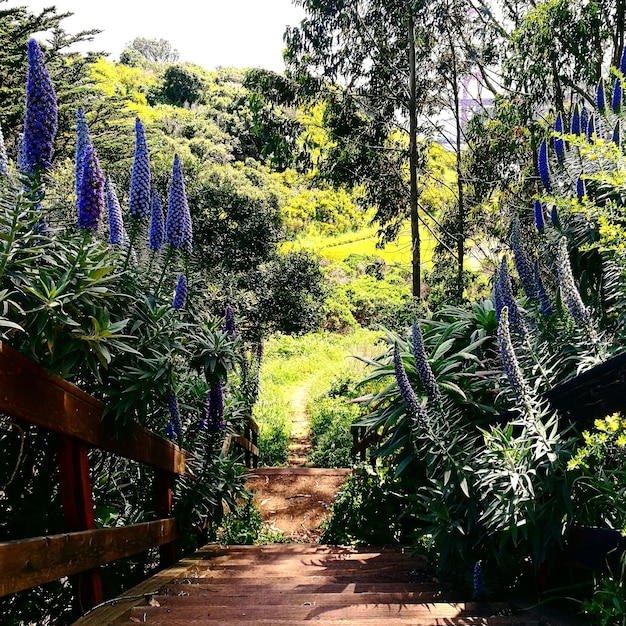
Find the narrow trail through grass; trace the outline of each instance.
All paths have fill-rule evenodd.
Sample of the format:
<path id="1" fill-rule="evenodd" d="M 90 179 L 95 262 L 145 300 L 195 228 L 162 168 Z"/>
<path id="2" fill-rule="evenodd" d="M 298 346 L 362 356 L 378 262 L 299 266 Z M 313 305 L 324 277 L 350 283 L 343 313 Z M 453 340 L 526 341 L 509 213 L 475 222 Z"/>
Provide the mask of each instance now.
<path id="1" fill-rule="evenodd" d="M 360 377 L 365 367 L 358 359 L 350 358 L 356 355 L 371 357 L 377 353 L 376 343 L 380 336 L 379 332 L 362 329 L 348 335 L 340 335 L 329 333 L 314 333 L 298 337 L 282 336 L 274 338 L 268 342 L 261 371 L 261 392 L 255 411 L 255 417 L 261 428 L 261 452 L 266 465 L 284 465 L 291 455 L 293 464 L 302 464 L 306 459 L 307 447 L 310 437 L 308 408 L 316 397 L 328 390 L 334 378 L 350 372 Z"/>

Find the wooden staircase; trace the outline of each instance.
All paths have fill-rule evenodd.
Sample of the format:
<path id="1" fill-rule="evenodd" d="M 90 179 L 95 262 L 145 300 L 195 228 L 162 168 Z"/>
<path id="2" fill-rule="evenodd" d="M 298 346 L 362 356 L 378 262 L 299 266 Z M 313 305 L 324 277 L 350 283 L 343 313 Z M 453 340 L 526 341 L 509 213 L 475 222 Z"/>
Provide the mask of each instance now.
<path id="1" fill-rule="evenodd" d="M 538 626 L 542 621 L 532 612 L 518 610 L 506 603 L 487 603 L 466 601 L 434 577 L 428 564 L 400 548 L 350 548 L 322 546 L 317 544 L 276 544 L 264 546 L 207 546 L 180 566 L 172 569 L 168 581 L 164 583 L 164 572 L 157 576 L 161 584 L 150 593 L 146 586 L 127 592 L 133 600 L 98 609 L 78 622 L 82 626 L 93 624 L 118 626 L 136 623 L 182 626 L 245 624 L 264 626 L 277 625 L 300 626 L 311 621 L 324 625 L 369 626 L 391 623 L 395 626 Z"/>

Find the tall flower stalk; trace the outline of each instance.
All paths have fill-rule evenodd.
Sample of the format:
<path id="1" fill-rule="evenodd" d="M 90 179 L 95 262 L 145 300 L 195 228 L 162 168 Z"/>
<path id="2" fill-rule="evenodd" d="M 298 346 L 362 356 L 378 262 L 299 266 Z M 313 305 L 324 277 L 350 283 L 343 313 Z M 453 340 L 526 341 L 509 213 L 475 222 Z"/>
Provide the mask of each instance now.
<path id="1" fill-rule="evenodd" d="M 98 230 L 104 207 L 104 178 L 93 145 L 89 144 L 86 147 L 83 162 L 83 172 L 77 202 L 77 210 L 78 216 L 77 221 L 78 227 L 91 231 Z"/>
<path id="2" fill-rule="evenodd" d="M 554 125 L 554 131 L 556 136 L 553 139 L 553 147 L 559 164 L 563 164 L 565 160 L 565 143 L 562 137 L 563 131 L 563 122 L 562 117 L 560 111 L 556 117 Z"/>
<path id="3" fill-rule="evenodd" d="M 581 134 L 580 116 L 580 112 L 579 105 L 575 103 L 573 110 L 570 130 L 571 134 L 578 136 Z"/>
<path id="4" fill-rule="evenodd" d="M 565 237 L 562 237 L 557 248 L 556 262 L 559 284 L 562 298 L 571 316 L 577 325 L 582 331 L 589 343 L 597 350 L 599 347 L 599 342 L 597 334 L 593 326 L 591 317 L 583 302 L 575 283 L 570 263 L 567 247 L 567 241 Z"/>
<path id="5" fill-rule="evenodd" d="M 149 235 L 149 246 L 151 250 L 156 251 L 160 250 L 164 242 L 164 215 L 160 196 L 156 190 L 153 190 L 152 195 Z"/>
<path id="6" fill-rule="evenodd" d="M 436 404 L 440 404 L 442 400 L 442 396 L 437 383 L 436 379 L 428 362 L 421 330 L 417 321 L 414 320 L 412 334 L 412 348 L 416 370 L 429 399 Z"/>
<path id="7" fill-rule="evenodd" d="M 55 91 L 40 48 L 35 39 L 30 39 L 28 43 L 28 69 L 26 99 L 26 108 L 24 121 L 23 156 L 24 173 L 33 177 L 50 168 L 53 151 L 53 146 L 57 128 L 57 103 Z"/>
<path id="8" fill-rule="evenodd" d="M 410 418 L 421 424 L 426 424 L 426 414 L 424 409 L 421 405 L 409 381 L 397 344 L 395 344 L 393 352 L 393 361 L 396 380 L 399 391 L 406 407 L 406 411 Z"/>
<path id="9" fill-rule="evenodd" d="M 177 283 L 173 300 L 172 305 L 173 309 L 181 309 L 184 307 L 187 297 L 188 289 L 187 280 L 185 274 L 181 273 L 178 277 Z"/>
<path id="10" fill-rule="evenodd" d="M 219 432 L 225 427 L 224 416 L 224 403 L 222 382 L 219 379 L 209 390 L 207 396 L 207 401 L 206 416 L 204 421 L 202 427 L 210 432 Z"/>
<path id="11" fill-rule="evenodd" d="M 122 212 L 114 184 L 107 175 L 105 184 L 109 232 L 109 243 L 114 246 L 124 244 L 124 230 Z"/>
<path id="12" fill-rule="evenodd" d="M 135 124 L 135 150 L 131 176 L 128 213 L 131 219 L 139 221 L 143 221 L 147 220 L 150 212 L 151 192 L 151 175 L 148 150 L 145 135 L 145 129 L 140 119 L 136 117 Z"/>
<path id="13" fill-rule="evenodd" d="M 502 309 L 499 321 L 497 334 L 500 356 L 504 372 L 508 382 L 519 405 L 525 408 L 530 414 L 530 391 L 523 377 L 521 369 L 515 353 L 511 338 L 509 323 L 509 308 L 506 306 Z"/>
<path id="14" fill-rule="evenodd" d="M 522 237 L 520 219 L 516 215 L 512 221 L 511 240 L 511 245 L 514 255 L 514 263 L 525 294 L 528 299 L 536 299 L 536 292 L 532 266 L 527 256 L 522 244 Z"/>
<path id="15" fill-rule="evenodd" d="M 75 189 L 77 199 L 79 194 L 83 175 L 85 151 L 87 146 L 91 144 L 91 140 L 87 122 L 84 112 L 80 108 L 76 115 L 76 139 L 75 162 Z"/>
<path id="16" fill-rule="evenodd" d="M 4 139 L 1 126 L 0 127 L 0 176 L 4 176 L 8 175 L 9 171 L 8 166 L 8 159 L 5 146 Z"/>
<path id="17" fill-rule="evenodd" d="M 540 144 L 538 156 L 538 169 L 540 178 L 545 190 L 550 191 L 551 185 L 551 181 L 548 158 L 548 145 L 545 139 L 543 139 Z"/>
<path id="18" fill-rule="evenodd" d="M 168 201 L 168 208 L 165 229 L 165 236 L 166 242 L 176 249 L 190 254 L 192 245 L 192 227 L 190 213 L 185 190 L 181 164 L 178 156 L 176 155 L 174 160 L 170 185 Z"/>
<path id="19" fill-rule="evenodd" d="M 616 78 L 614 84 L 612 99 L 612 109 L 615 114 L 620 114 L 622 109 L 622 102 L 623 96 L 621 82 L 619 78 Z"/>

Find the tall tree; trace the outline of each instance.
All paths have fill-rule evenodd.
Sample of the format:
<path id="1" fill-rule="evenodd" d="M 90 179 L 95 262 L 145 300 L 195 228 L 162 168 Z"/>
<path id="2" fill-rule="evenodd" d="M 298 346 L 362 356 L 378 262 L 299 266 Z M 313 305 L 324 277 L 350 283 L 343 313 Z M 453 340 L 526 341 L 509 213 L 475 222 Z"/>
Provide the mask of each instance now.
<path id="1" fill-rule="evenodd" d="M 383 242 L 394 239 L 406 217 L 411 219 L 412 245 L 413 294 L 420 297 L 422 288 L 419 195 L 419 175 L 425 163 L 424 143 L 419 141 L 419 118 L 429 110 L 428 92 L 433 76 L 429 61 L 430 35 L 420 25 L 423 3 L 406 0 L 295 0 L 307 13 L 299 27 L 288 29 L 285 34 L 287 49 L 285 55 L 288 72 L 299 85 L 301 94 L 326 98 L 328 103 L 325 122 L 334 144 L 320 170 L 336 184 L 364 185 L 368 202 L 376 208 L 376 217 Z"/>
<path id="2" fill-rule="evenodd" d="M 160 63 L 174 63 L 178 61 L 179 57 L 179 53 L 168 40 L 152 38 L 136 37 L 134 40 L 126 45 L 127 50 L 135 51 L 142 55 L 148 61 Z"/>

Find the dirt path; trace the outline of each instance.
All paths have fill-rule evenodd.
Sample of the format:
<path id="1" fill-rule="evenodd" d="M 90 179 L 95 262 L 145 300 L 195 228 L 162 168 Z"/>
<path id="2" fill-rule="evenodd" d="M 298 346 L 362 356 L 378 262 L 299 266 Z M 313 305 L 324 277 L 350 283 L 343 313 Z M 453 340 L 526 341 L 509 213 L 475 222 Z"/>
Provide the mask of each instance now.
<path id="1" fill-rule="evenodd" d="M 255 470 L 247 482 L 247 487 L 254 492 L 254 500 L 259 509 L 263 520 L 270 530 L 282 532 L 293 541 L 302 542 L 317 542 L 321 534 L 320 524 L 328 515 L 333 501 L 352 470 L 346 469 L 334 469 L 291 467 L 265 468 Z"/>
<path id="2" fill-rule="evenodd" d="M 312 381 L 309 379 L 303 384 L 296 388 L 293 392 L 290 399 L 290 403 L 292 411 L 292 432 L 290 442 L 288 448 L 289 453 L 288 460 L 288 465 L 293 466 L 301 466 L 305 464 L 307 456 L 311 448 L 309 415 L 307 409 L 308 394 Z"/>

